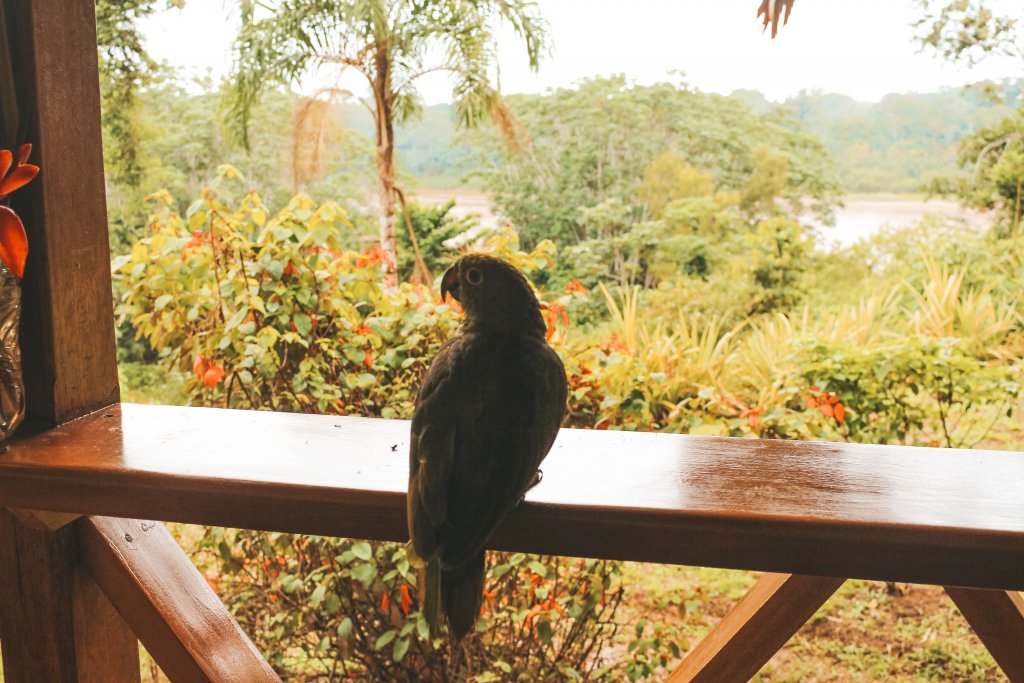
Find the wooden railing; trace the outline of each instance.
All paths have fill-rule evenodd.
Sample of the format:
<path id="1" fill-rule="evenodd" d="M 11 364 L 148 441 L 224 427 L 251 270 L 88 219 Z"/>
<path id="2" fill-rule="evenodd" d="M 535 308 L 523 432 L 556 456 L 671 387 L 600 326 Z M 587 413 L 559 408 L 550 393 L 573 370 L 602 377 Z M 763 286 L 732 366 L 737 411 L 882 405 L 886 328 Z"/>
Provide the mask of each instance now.
<path id="1" fill-rule="evenodd" d="M 32 141 L 42 170 L 39 180 L 14 196 L 31 244 L 25 280 L 22 344 L 30 421 L 0 459 L 0 635 L 7 683 L 109 683 L 139 680 L 138 638 L 175 681 L 263 682 L 278 679 L 162 525 L 152 519 L 393 540 L 405 538 L 404 502 L 407 424 L 399 422 L 159 407 L 118 406 L 99 112 L 94 0 L 3 0 L 0 4 L 5 54 L 0 56 L 2 147 Z M 769 571 L 710 634 L 689 653 L 670 681 L 740 682 L 751 676 L 848 577 L 942 584 L 1012 681 L 1024 681 L 1024 605 L 1017 591 L 1024 587 L 1024 457 L 1015 454 L 564 430 L 545 466 L 545 480 L 494 535 L 494 548 Z"/>
<path id="2" fill-rule="evenodd" d="M 657 434 L 563 430 L 544 466 L 544 480 L 494 535 L 494 549 L 769 571 L 706 639 L 696 646 L 669 680 L 743 681 L 753 675 L 848 577 L 944 585 L 1012 681 L 1024 678 L 1024 612 L 1018 591 L 1024 587 L 1024 458 L 1017 453 L 718 438 Z M 150 519 L 394 541 L 404 541 L 408 422 L 194 408 L 116 405 L 57 428 L 17 440 L 0 459 L 0 504 L 36 526 L 61 526 L 78 514 L 89 515 L 69 525 L 84 550 L 84 567 L 163 668 L 184 680 L 263 680 L 273 675 L 160 524 L 136 521 Z M 252 668 L 245 679 L 237 678 L 241 665 Z"/>

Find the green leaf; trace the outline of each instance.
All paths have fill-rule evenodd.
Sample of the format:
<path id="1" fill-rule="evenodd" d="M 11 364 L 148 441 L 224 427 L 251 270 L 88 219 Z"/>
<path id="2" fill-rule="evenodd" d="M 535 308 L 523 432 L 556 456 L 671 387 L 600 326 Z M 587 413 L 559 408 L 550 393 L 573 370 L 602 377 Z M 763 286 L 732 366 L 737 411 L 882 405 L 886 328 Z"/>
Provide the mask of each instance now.
<path id="1" fill-rule="evenodd" d="M 377 638 L 374 645 L 374 650 L 380 650 L 388 644 L 392 642 L 397 636 L 397 632 L 394 629 L 387 631 Z"/>
<path id="2" fill-rule="evenodd" d="M 359 563 L 352 569 L 351 573 L 354 578 L 362 583 L 366 587 L 377 576 L 378 571 L 375 565 L 367 562 Z"/>
<path id="3" fill-rule="evenodd" d="M 358 541 L 352 545 L 351 550 L 352 554 L 357 558 L 365 561 L 370 559 L 373 554 L 371 545 L 365 541 Z"/>
<path id="4" fill-rule="evenodd" d="M 292 317 L 295 325 L 297 332 L 304 337 L 308 337 L 312 328 L 312 322 L 310 316 L 304 313 L 298 313 Z"/>
<path id="5" fill-rule="evenodd" d="M 225 332 L 232 330 L 242 322 L 248 314 L 249 310 L 246 306 L 236 311 L 227 321 L 224 328 Z"/>
<path id="6" fill-rule="evenodd" d="M 399 662 L 403 659 L 409 648 L 410 642 L 409 638 L 399 638 L 395 643 L 392 656 L 395 662 Z"/>
<path id="7" fill-rule="evenodd" d="M 174 296 L 170 294 L 165 294 L 156 298 L 154 302 L 154 311 L 158 311 L 163 309 L 169 303 L 174 300 Z"/>
<path id="8" fill-rule="evenodd" d="M 310 597 L 310 602 L 311 606 L 315 608 L 319 606 L 323 600 L 325 596 L 326 592 L 326 587 L 323 585 L 318 585 L 316 589 L 313 592 Z"/>
<path id="9" fill-rule="evenodd" d="M 339 625 L 337 631 L 338 637 L 346 640 L 351 638 L 353 630 L 353 622 L 349 617 L 345 617 Z"/>

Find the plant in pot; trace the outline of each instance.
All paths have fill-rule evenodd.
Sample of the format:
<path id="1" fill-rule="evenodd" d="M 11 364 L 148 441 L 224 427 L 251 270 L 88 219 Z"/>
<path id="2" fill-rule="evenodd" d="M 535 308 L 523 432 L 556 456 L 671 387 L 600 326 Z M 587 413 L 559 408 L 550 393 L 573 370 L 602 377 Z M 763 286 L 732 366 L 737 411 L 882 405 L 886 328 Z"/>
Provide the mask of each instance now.
<path id="1" fill-rule="evenodd" d="M 26 231 L 20 217 L 6 203 L 11 193 L 31 181 L 39 172 L 39 166 L 27 163 L 32 149 L 30 143 L 19 147 L 16 157 L 10 150 L 0 150 L 0 241 L 0 446 L 7 440 L 24 417 L 25 406 L 20 349 L 18 339 L 21 305 L 20 280 L 24 273 L 28 247 Z"/>

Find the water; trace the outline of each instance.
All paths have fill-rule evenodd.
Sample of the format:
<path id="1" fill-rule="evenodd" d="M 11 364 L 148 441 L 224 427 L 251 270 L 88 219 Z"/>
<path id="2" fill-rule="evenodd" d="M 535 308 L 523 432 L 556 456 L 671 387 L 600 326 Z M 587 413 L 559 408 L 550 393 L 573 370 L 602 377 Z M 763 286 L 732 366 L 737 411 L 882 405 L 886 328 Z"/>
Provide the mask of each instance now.
<path id="1" fill-rule="evenodd" d="M 836 225 L 832 227 L 818 226 L 828 248 L 844 247 L 871 236 L 886 226 L 899 228 L 912 225 L 929 216 L 964 220 L 969 227 L 981 231 L 991 226 L 991 216 L 975 210 L 964 209 L 955 201 L 940 199 L 925 201 L 917 199 L 889 199 L 857 198 L 845 200 L 844 205 L 835 210 Z M 457 201 L 452 213 L 457 216 L 475 214 L 479 216 L 483 227 L 498 227 L 502 221 L 492 212 L 488 195 L 479 191 L 464 189 L 437 189 L 418 192 L 414 199 L 425 205 L 441 204 L 453 198 Z"/>

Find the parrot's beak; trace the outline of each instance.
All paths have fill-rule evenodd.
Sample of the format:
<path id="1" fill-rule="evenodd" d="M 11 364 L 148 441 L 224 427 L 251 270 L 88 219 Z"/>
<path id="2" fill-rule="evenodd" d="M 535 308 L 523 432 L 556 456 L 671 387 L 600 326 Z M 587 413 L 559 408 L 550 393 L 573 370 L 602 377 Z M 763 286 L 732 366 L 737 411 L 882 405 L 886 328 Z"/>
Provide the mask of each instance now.
<path id="1" fill-rule="evenodd" d="M 458 294 L 459 290 L 459 274 L 457 266 L 451 266 L 445 273 L 442 279 L 440 291 L 442 302 L 445 302 L 449 293 L 455 301 L 460 301 Z"/>

